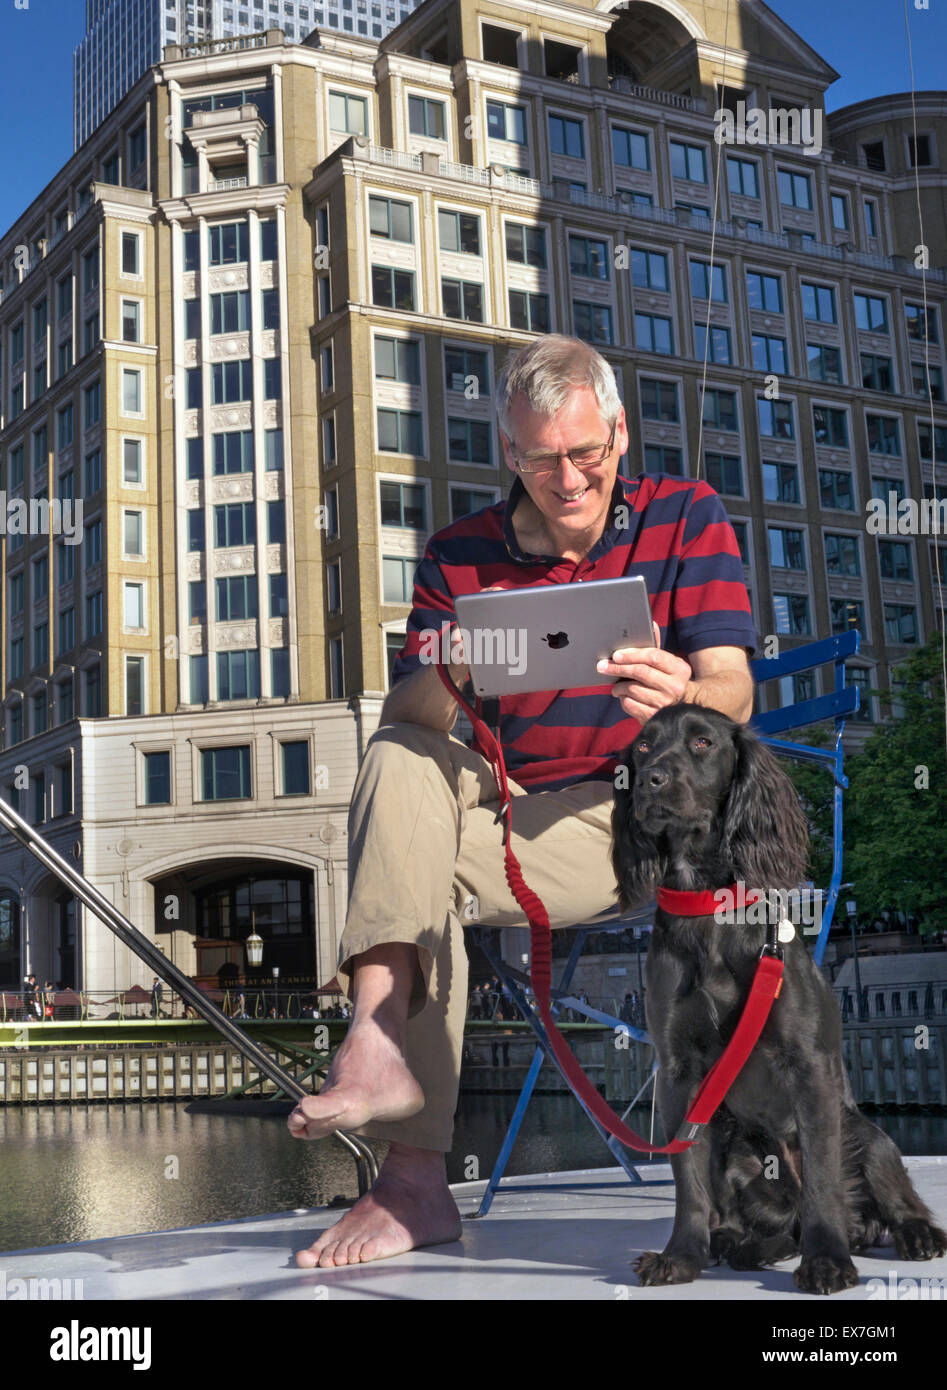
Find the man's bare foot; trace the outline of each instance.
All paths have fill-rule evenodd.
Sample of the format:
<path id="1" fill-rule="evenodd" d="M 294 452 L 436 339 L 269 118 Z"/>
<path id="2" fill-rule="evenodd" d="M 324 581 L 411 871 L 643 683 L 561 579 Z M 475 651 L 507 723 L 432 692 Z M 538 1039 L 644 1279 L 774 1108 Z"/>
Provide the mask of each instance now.
<path id="1" fill-rule="evenodd" d="M 304 1097 L 287 1119 L 293 1137 L 311 1139 L 321 1138 L 338 1129 L 355 1129 L 374 1119 L 387 1122 L 408 1118 L 424 1108 L 424 1097 L 421 1088 L 408 1068 L 401 1046 L 370 1014 L 362 1020 L 354 1020 L 330 1067 L 326 1080 L 318 1094 Z"/>
<path id="2" fill-rule="evenodd" d="M 392 1143 L 376 1184 L 337 1223 L 327 1229 L 309 1249 L 298 1251 L 296 1261 L 299 1268 L 331 1268 L 382 1259 L 422 1246 L 447 1243 L 461 1238 L 461 1219 L 446 1180 L 445 1154 Z"/>

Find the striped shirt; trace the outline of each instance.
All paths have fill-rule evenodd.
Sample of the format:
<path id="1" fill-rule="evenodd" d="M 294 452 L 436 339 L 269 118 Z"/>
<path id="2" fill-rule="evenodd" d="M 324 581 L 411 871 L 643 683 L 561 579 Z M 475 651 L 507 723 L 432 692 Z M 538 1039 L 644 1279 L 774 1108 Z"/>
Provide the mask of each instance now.
<path id="1" fill-rule="evenodd" d="M 685 659 L 701 649 L 720 646 L 744 647 L 752 656 L 756 640 L 737 541 L 720 498 L 705 482 L 644 473 L 632 480 L 617 476 L 609 523 L 600 539 L 581 561 L 525 553 L 518 544 L 512 522 L 513 513 L 525 490 L 518 476 L 507 499 L 465 517 L 432 535 L 416 572 L 405 643 L 394 663 L 392 684 L 419 668 L 431 641 L 422 634 L 439 631 L 445 622 L 456 624 L 452 598 L 499 584 L 506 588 L 570 583 L 640 574 L 646 579 L 653 617 L 661 629 L 661 647 Z M 608 686 L 501 696 L 499 730 L 509 775 L 527 791 L 554 790 L 585 780 L 612 780 L 618 755 L 637 734 L 641 723 L 626 714 Z"/>

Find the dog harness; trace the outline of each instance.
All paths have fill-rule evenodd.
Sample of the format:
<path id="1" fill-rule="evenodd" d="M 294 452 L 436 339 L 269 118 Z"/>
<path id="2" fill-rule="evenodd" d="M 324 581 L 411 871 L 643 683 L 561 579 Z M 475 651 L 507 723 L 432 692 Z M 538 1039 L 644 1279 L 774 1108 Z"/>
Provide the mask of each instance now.
<path id="1" fill-rule="evenodd" d="M 550 1000 L 552 959 L 550 918 L 541 899 L 525 882 L 521 867 L 512 847 L 512 804 L 502 745 L 483 717 L 483 702 L 475 696 L 476 710 L 467 702 L 443 663 L 437 663 L 439 678 L 471 721 L 477 746 L 492 768 L 501 799 L 497 820 L 502 821 L 506 878 L 511 892 L 527 918 L 531 940 L 530 978 L 537 1008 L 559 1067 L 585 1106 L 612 1136 L 633 1150 L 648 1153 L 680 1153 L 691 1147 L 716 1112 L 755 1046 L 782 986 L 783 958 L 776 921 L 767 921 L 765 941 L 741 1019 L 724 1051 L 705 1076 L 673 1141 L 662 1146 L 652 1144 L 623 1123 L 595 1088 L 579 1064 L 551 1013 Z M 714 892 L 693 893 L 660 888 L 657 894 L 658 908 L 682 916 L 711 916 L 720 904 Z M 731 901 L 740 908 L 764 895 L 733 884 Z"/>

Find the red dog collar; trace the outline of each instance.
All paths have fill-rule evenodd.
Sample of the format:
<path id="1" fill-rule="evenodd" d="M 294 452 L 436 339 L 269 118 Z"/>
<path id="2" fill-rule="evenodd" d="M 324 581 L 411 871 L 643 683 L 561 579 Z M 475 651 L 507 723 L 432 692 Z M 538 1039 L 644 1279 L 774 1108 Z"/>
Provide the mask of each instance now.
<path id="1" fill-rule="evenodd" d="M 755 889 L 747 892 L 742 884 L 734 883 L 725 889 L 698 892 L 674 890 L 662 887 L 657 890 L 657 906 L 670 914 L 686 917 L 712 916 L 719 909 L 742 910 L 748 903 L 756 902 L 764 895 Z"/>

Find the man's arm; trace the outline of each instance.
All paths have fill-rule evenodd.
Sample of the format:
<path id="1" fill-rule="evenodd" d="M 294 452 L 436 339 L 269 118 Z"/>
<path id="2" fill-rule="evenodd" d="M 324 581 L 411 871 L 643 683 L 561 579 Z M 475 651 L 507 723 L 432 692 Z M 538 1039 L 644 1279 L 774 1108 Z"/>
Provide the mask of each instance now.
<path id="1" fill-rule="evenodd" d="M 402 722 L 412 723 L 448 732 L 454 726 L 459 710 L 459 705 L 446 689 L 433 665 L 426 665 L 402 679 L 389 693 L 384 702 L 379 724 Z M 458 688 L 462 689 L 468 677 L 469 667 L 456 659 L 462 655 L 462 640 L 456 628 L 451 639 L 451 660 L 448 671 Z"/>
<path id="2" fill-rule="evenodd" d="M 720 710 L 739 723 L 745 723 L 753 713 L 754 685 L 745 650 L 739 647 L 720 646 L 701 650 L 692 654 L 689 663 L 695 677 L 689 681 L 683 697 L 685 701 Z"/>

